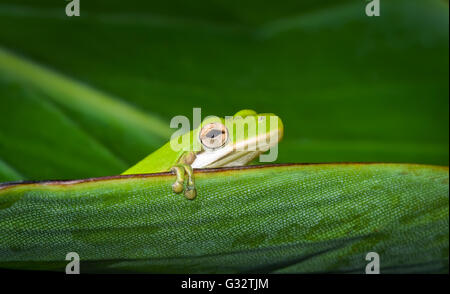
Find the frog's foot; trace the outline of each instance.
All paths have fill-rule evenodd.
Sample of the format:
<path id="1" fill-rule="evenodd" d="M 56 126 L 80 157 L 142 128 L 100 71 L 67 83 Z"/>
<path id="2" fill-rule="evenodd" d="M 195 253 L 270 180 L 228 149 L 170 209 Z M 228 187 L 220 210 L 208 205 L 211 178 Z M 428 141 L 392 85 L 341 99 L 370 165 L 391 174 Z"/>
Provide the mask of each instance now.
<path id="1" fill-rule="evenodd" d="M 195 185 L 193 170 L 191 166 L 187 164 L 177 164 L 170 169 L 176 174 L 176 180 L 172 186 L 173 192 L 178 194 L 184 191 L 184 194 L 187 199 L 191 200 L 195 198 L 197 194 L 196 190 Z M 184 190 L 184 182 L 187 177 L 186 187 Z"/>

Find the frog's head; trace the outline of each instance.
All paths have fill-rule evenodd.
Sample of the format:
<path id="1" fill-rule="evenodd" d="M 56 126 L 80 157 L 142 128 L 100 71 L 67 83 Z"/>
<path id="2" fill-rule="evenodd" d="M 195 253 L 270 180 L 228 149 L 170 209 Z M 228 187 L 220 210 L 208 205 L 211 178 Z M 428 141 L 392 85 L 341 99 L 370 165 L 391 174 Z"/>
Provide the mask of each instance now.
<path id="1" fill-rule="evenodd" d="M 207 118 L 202 122 L 201 126 L 192 132 L 193 139 L 198 141 L 200 151 L 195 152 L 196 157 L 192 163 L 192 168 L 204 168 L 223 167 L 240 166 L 245 165 L 262 153 L 270 150 L 268 157 L 272 154 L 272 161 L 276 159 L 277 151 L 272 150 L 283 137 L 283 124 L 280 118 L 274 114 L 266 113 L 259 114 L 252 110 L 241 110 L 232 117 L 221 118 L 213 117 Z"/>

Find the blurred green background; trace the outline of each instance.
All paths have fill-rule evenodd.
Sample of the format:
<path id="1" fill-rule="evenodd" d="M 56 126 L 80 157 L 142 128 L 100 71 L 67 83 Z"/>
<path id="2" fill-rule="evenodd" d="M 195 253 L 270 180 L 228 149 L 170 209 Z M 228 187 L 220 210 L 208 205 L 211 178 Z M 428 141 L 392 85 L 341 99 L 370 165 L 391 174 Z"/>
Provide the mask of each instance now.
<path id="1" fill-rule="evenodd" d="M 278 162 L 408 162 L 449 165 L 449 17 L 448 2 L 439 0 L 381 0 L 381 17 L 366 17 L 364 0 L 340 1 L 317 0 L 291 1 L 237 1 L 223 0 L 195 1 L 81 0 L 81 16 L 69 18 L 65 14 L 65 0 L 1 0 L 0 7 L 0 181 L 27 179 L 65 179 L 118 174 L 165 142 L 170 136 L 169 120 L 176 115 L 192 116 L 192 107 L 202 107 L 202 115 L 231 115 L 243 108 L 276 113 L 282 118 L 285 126 L 285 137 L 279 147 Z"/>

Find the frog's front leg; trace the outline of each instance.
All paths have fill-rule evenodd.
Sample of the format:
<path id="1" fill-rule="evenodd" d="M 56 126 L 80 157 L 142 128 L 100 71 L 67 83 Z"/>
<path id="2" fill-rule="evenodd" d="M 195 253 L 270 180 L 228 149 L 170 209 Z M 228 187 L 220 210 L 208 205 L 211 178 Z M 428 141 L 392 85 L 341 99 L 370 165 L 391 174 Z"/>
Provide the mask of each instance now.
<path id="1" fill-rule="evenodd" d="M 187 164 L 177 164 L 170 169 L 176 174 L 176 180 L 172 186 L 173 192 L 178 194 L 184 191 L 184 194 L 187 199 L 191 200 L 195 198 L 197 193 L 196 191 L 193 170 L 191 166 Z M 186 187 L 184 190 L 184 183 L 187 179 Z"/>
<path id="2" fill-rule="evenodd" d="M 184 194 L 187 199 L 191 200 L 195 198 L 197 194 L 196 188 L 195 187 L 195 183 L 193 170 L 190 164 L 194 161 L 195 157 L 194 153 L 188 153 L 187 155 L 182 157 L 179 164 L 174 165 L 171 169 L 176 175 L 176 180 L 172 186 L 173 192 L 178 194 L 184 191 Z M 184 183 L 187 179 L 186 187 L 184 190 Z"/>

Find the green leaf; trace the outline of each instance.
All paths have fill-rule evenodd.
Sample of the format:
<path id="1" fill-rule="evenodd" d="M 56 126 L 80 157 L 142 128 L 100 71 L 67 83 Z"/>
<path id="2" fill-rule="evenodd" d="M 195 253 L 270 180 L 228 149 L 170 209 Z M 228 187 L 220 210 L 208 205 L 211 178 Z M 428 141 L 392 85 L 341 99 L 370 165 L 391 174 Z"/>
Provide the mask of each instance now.
<path id="1" fill-rule="evenodd" d="M 150 152 L 158 148 L 171 135 L 167 125 L 158 119 L 142 112 L 113 97 L 104 94 L 16 56 L 0 48 L 0 68 L 11 76 L 29 85 L 26 89 L 10 83 L 0 81 L 0 92 L 6 92 L 0 102 L 4 113 L 0 120 L 4 126 L 0 132 L 1 148 L 8 156 L 8 160 L 18 166 L 26 174 L 39 179 L 51 177 L 85 177 L 91 175 L 103 175 L 119 173 L 128 167 L 130 163 L 139 159 L 134 156 L 133 150 Z M 64 111 L 76 113 L 80 116 L 80 120 L 76 122 L 67 117 Z M 25 118 L 20 124 L 7 123 Z M 6 176 L 10 177 L 14 176 L 11 171 L 7 171 Z M 59 108 L 52 103 L 58 104 Z"/>
<path id="2" fill-rule="evenodd" d="M 9 181 L 18 180 L 24 179 L 23 178 L 20 174 L 9 166 L 0 160 L 0 177 L 1 177 Z"/>
<path id="3" fill-rule="evenodd" d="M 0 267 L 64 271 L 66 253 L 75 251 L 80 255 L 82 272 L 208 273 L 285 273 L 342 272 L 365 273 L 367 252 L 377 252 L 380 257 L 381 273 L 413 273 L 448 272 L 449 237 L 448 224 L 449 202 L 449 168 L 422 165 L 392 164 L 322 164 L 309 165 L 267 166 L 231 169 L 205 170 L 196 173 L 199 196 L 196 200 L 190 201 L 170 191 L 174 176 L 169 173 L 112 177 L 73 181 L 12 184 L 0 186 Z"/>
<path id="4" fill-rule="evenodd" d="M 394 0 L 383 3 L 382 16 L 373 19 L 365 16 L 364 1 L 257 1 L 234 2 L 230 1 L 125 1 L 111 0 L 107 3 L 83 2 L 80 17 L 67 18 L 64 13 L 64 4 L 50 0 L 4 0 L 0 5 L 1 48 L 0 73 L 0 160 L 10 169 L 0 172 L 0 182 L 20 176 L 25 179 L 76 178 L 118 174 L 163 144 L 170 135 L 169 120 L 176 115 L 192 116 L 192 107 L 201 107 L 204 115 L 230 115 L 243 108 L 252 108 L 260 112 L 274 112 L 282 118 L 286 127 L 285 137 L 280 145 L 278 162 L 403 162 L 448 165 L 449 86 L 448 4 L 439 0 Z"/>

